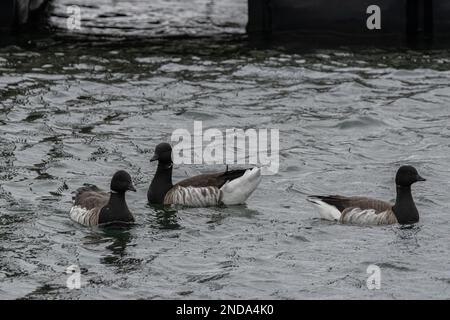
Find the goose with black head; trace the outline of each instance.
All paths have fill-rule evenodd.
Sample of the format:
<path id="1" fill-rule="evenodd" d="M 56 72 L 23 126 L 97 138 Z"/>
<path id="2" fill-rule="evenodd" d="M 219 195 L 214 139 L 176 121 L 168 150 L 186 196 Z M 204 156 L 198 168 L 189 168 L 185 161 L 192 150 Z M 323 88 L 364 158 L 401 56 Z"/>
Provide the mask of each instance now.
<path id="1" fill-rule="evenodd" d="M 427 180 L 423 179 L 414 167 L 410 166 L 401 166 L 397 172 L 395 180 L 396 184 L 396 199 L 395 204 L 379 200 L 366 197 L 348 197 L 336 195 L 328 196 L 310 196 L 306 199 L 314 204 L 319 210 L 320 215 L 323 219 L 337 221 L 346 224 L 373 225 L 382 225 L 398 223 L 401 224 L 412 224 L 419 221 L 419 213 L 412 196 L 411 187 L 414 183 Z"/>
<path id="2" fill-rule="evenodd" d="M 222 205 L 230 205 L 243 204 L 259 185 L 261 178 L 261 172 L 260 168 L 229 170 L 222 172 L 198 175 L 181 181 L 174 185 L 172 182 L 172 168 L 173 170 L 172 149 L 169 143 L 160 143 L 155 149 L 154 155 L 150 161 L 159 161 L 156 172 L 148 190 L 147 196 L 149 204 L 161 204 L 170 205 L 175 204 L 196 207 L 202 207 Z"/>
<path id="3" fill-rule="evenodd" d="M 110 223 L 129 223 L 134 222 L 134 217 L 130 211 L 125 200 L 125 195 L 126 191 L 136 191 L 133 185 L 131 177 L 126 171 L 121 170 L 115 173 L 111 181 L 109 193 L 101 190 L 95 185 L 86 184 L 82 187 L 76 190 L 73 200 L 74 202 L 70 212 L 70 218 L 74 221 L 86 226 L 93 226 Z"/>

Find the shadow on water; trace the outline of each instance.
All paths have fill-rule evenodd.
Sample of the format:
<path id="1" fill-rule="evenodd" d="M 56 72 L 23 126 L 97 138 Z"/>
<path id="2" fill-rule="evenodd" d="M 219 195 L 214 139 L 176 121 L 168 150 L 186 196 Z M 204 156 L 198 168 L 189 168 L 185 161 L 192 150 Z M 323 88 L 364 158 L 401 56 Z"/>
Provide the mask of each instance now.
<path id="1" fill-rule="evenodd" d="M 244 205 L 226 206 L 214 207 L 213 212 L 210 216 L 209 220 L 206 222 L 209 224 L 222 224 L 223 220 L 229 217 L 241 217 L 250 219 L 260 214 L 257 210 L 249 209 L 246 204 L 242 204 Z"/>
<path id="2" fill-rule="evenodd" d="M 421 230 L 421 226 L 416 224 L 410 225 L 403 225 L 392 227 L 395 234 L 395 238 L 392 242 L 392 245 L 395 245 L 407 251 L 411 251 L 416 249 L 420 247 L 418 239 L 418 235 Z"/>
<path id="3" fill-rule="evenodd" d="M 259 214 L 258 210 L 250 209 L 245 205 L 209 207 L 207 224 L 219 224 L 228 217 L 238 217 L 251 218 Z M 173 207 L 162 205 L 148 205 L 148 207 L 153 209 L 155 213 L 155 218 L 152 223 L 156 223 L 155 226 L 159 229 L 174 230 L 183 228 L 179 223 L 178 210 L 190 207 L 177 206 Z"/>
<path id="4" fill-rule="evenodd" d="M 111 243 L 106 246 L 105 249 L 110 250 L 112 254 L 104 256 L 100 259 L 100 263 L 104 265 L 110 265 L 118 267 L 119 269 L 123 269 L 124 265 L 128 265 L 129 263 L 128 259 L 126 258 L 127 254 L 127 248 L 130 244 L 133 238 L 131 232 L 133 225 L 131 224 L 119 224 L 115 223 L 115 224 L 106 225 L 101 227 L 100 235 L 104 239 L 108 239 Z"/>
<path id="5" fill-rule="evenodd" d="M 155 218 L 154 222 L 152 223 L 155 227 L 159 229 L 163 229 L 172 230 L 181 229 L 181 225 L 178 222 L 177 210 L 166 205 L 152 204 L 148 204 L 147 207 L 154 210 Z"/>

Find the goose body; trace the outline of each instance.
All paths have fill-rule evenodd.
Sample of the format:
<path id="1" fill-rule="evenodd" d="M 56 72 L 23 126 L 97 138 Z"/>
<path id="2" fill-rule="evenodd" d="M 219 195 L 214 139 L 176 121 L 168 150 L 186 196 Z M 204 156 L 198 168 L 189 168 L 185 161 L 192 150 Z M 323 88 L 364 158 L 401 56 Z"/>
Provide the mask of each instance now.
<path id="1" fill-rule="evenodd" d="M 201 175 L 184 180 L 178 183 L 168 191 L 164 198 L 164 204 L 176 204 L 197 207 L 202 207 L 220 205 L 236 205 L 244 203 L 257 187 L 261 179 L 261 173 L 259 167 L 246 170 L 239 170 L 227 171 L 219 174 Z"/>
<path id="2" fill-rule="evenodd" d="M 306 199 L 314 204 L 318 209 L 321 218 L 346 224 L 371 225 L 386 225 L 398 223 L 401 224 L 411 224 L 419 221 L 419 214 L 414 202 L 411 191 L 411 185 L 416 182 L 421 181 L 425 181 L 417 172 L 416 168 L 409 166 L 402 166 L 398 171 L 396 177 L 397 191 L 397 195 L 395 204 L 379 200 L 366 197 L 348 197 L 336 195 L 330 196 L 310 196 Z"/>
<path id="3" fill-rule="evenodd" d="M 126 222 L 124 223 L 134 222 L 134 218 L 132 214 L 129 210 L 125 200 L 125 191 L 130 190 L 135 191 L 131 181 L 129 174 L 124 171 L 118 171 L 113 177 L 111 184 L 111 192 L 104 192 L 94 185 L 86 184 L 82 187 L 76 190 L 73 200 L 73 205 L 70 211 L 70 218 L 74 221 L 85 226 L 94 226 L 107 223 L 120 222 Z"/>
<path id="4" fill-rule="evenodd" d="M 204 207 L 222 205 L 232 205 L 243 204 L 253 192 L 261 181 L 261 172 L 260 168 L 233 170 L 216 173 L 198 175 L 181 181 L 174 185 L 172 183 L 172 165 L 171 154 L 172 150 L 169 144 L 163 143 L 156 146 L 155 155 L 151 161 L 158 161 L 158 167 L 154 177 L 150 185 L 147 195 L 150 204 L 181 205 L 195 207 Z"/>
<path id="5" fill-rule="evenodd" d="M 307 198 L 307 200 L 318 206 L 320 217 L 327 220 L 338 221 L 341 223 L 348 224 L 373 225 L 393 224 L 398 222 L 396 217 L 392 209 L 393 205 L 387 202 L 369 198 L 363 197 L 326 196 L 311 196 Z"/>

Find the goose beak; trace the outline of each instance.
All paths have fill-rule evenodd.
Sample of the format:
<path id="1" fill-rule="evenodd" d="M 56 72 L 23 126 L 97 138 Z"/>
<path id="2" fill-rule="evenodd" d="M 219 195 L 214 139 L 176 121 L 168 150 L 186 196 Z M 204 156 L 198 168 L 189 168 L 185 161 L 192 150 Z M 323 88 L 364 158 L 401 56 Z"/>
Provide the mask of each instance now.
<path id="1" fill-rule="evenodd" d="M 422 177 L 419 175 L 418 175 L 416 179 L 418 182 L 425 181 L 426 181 L 426 179 Z"/>
<path id="2" fill-rule="evenodd" d="M 134 186 L 133 185 L 129 185 L 131 186 L 128 186 L 128 190 L 135 192 L 136 192 L 136 190 Z"/>
<path id="3" fill-rule="evenodd" d="M 157 154 L 154 154 L 152 158 L 151 157 L 150 162 L 157 161 L 159 157 L 158 156 Z"/>

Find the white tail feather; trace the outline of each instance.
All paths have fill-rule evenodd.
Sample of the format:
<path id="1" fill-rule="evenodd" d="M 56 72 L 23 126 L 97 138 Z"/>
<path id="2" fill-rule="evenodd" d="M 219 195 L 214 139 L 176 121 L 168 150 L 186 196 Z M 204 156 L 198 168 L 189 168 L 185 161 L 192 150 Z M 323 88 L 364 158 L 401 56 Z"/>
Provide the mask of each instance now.
<path id="1" fill-rule="evenodd" d="M 308 197 L 307 200 L 315 205 L 318 209 L 320 215 L 322 219 L 334 221 L 339 221 L 341 216 L 341 212 L 335 207 L 317 198 L 313 197 Z"/>
<path id="2" fill-rule="evenodd" d="M 226 205 L 230 205 L 243 204 L 258 186 L 261 180 L 261 169 L 256 167 L 246 171 L 242 176 L 236 179 L 229 181 L 222 186 L 220 190 L 222 191 L 222 202 Z"/>

